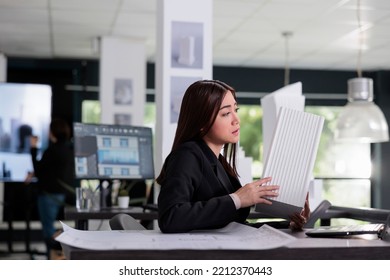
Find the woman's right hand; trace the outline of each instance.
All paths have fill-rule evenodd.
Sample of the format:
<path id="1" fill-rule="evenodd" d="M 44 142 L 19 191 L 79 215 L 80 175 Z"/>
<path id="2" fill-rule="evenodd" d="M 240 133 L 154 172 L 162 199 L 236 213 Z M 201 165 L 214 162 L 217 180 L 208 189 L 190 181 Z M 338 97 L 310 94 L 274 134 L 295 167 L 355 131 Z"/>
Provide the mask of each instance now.
<path id="1" fill-rule="evenodd" d="M 278 195 L 279 186 L 275 185 L 263 186 L 263 185 L 271 180 L 271 177 L 267 177 L 247 184 L 240 188 L 234 193 L 239 197 L 241 204 L 241 208 L 249 207 L 259 203 L 262 203 L 271 205 L 273 203 L 267 198 L 272 197 L 277 197 Z"/>

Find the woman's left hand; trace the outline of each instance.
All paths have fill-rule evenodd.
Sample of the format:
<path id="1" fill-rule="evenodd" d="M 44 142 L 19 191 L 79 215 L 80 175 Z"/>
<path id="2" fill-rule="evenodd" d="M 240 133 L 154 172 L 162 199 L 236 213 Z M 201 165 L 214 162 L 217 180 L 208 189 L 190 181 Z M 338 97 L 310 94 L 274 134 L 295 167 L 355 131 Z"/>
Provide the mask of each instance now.
<path id="1" fill-rule="evenodd" d="M 300 213 L 295 213 L 290 217 L 291 219 L 289 227 L 293 230 L 302 230 L 303 228 L 310 216 L 310 209 L 309 202 L 308 197 L 309 199 L 309 194 L 307 194 L 304 207 Z"/>

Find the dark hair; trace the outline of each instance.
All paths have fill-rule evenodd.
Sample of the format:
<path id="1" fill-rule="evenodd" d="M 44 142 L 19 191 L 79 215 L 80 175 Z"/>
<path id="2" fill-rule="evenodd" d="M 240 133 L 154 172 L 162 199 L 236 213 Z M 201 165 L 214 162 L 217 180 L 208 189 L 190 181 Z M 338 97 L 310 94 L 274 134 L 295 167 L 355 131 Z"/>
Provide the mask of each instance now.
<path id="1" fill-rule="evenodd" d="M 200 80 L 190 85 L 187 89 L 183 97 L 181 105 L 177 128 L 171 152 L 176 150 L 182 143 L 193 140 L 200 140 L 208 133 L 214 123 L 226 93 L 229 91 L 233 94 L 234 99 L 236 99 L 235 89 L 223 82 L 216 80 Z M 230 143 L 226 145 L 225 144 L 223 153 L 226 158 L 220 157 L 220 160 L 229 174 L 235 177 L 238 177 L 235 160 L 236 154 L 236 143 Z M 165 177 L 164 165 L 160 174 L 156 180 L 160 184 Z"/>
<path id="2" fill-rule="evenodd" d="M 60 142 L 65 141 L 70 139 L 70 128 L 68 124 L 65 120 L 61 119 L 53 119 L 51 123 L 50 124 L 50 131 L 55 138 Z"/>

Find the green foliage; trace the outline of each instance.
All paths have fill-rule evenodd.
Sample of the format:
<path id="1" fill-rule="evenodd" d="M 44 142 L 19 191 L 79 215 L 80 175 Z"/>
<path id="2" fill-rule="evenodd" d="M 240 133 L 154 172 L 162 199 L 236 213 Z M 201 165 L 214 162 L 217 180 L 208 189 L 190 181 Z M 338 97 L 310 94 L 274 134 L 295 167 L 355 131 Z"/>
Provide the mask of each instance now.
<path id="1" fill-rule="evenodd" d="M 261 152 L 262 134 L 262 111 L 259 106 L 253 105 L 245 105 L 240 107 L 239 114 L 241 123 L 240 130 L 240 145 L 244 150 L 246 155 L 252 157 L 254 161 L 260 161 L 262 156 Z"/>
<path id="2" fill-rule="evenodd" d="M 118 195 L 119 196 L 124 197 L 129 195 L 129 193 L 127 189 L 123 188 L 119 190 Z"/>
<path id="3" fill-rule="evenodd" d="M 82 104 L 82 122 L 87 123 L 99 123 L 100 121 L 101 108 L 100 103 L 99 101 L 91 100 L 84 100 Z"/>

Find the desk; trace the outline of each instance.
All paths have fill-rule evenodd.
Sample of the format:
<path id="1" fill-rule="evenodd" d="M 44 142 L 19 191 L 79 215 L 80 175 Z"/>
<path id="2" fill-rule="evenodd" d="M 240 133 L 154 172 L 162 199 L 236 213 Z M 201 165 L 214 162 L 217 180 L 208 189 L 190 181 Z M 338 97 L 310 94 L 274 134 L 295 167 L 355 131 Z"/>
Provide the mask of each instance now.
<path id="1" fill-rule="evenodd" d="M 138 220 L 154 220 L 158 218 L 158 212 L 154 211 L 145 210 L 141 207 L 118 208 L 118 207 L 103 208 L 97 211 L 92 210 L 88 211 L 80 211 L 73 207 L 65 207 L 64 212 L 64 216 L 65 220 L 75 220 L 75 228 L 83 230 L 88 230 L 88 220 L 97 220 L 110 219 L 114 216 L 119 213 L 124 213 L 128 214 L 134 218 Z"/>
<path id="2" fill-rule="evenodd" d="M 88 230 L 88 220 L 92 219 L 93 220 L 111 219 L 114 216 L 119 213 L 125 213 L 130 215 L 134 218 L 138 220 L 155 220 L 159 217 L 157 211 L 145 210 L 141 207 L 117 208 L 119 207 L 102 208 L 101 210 L 97 211 L 89 210 L 91 211 L 80 211 L 73 207 L 64 207 L 64 220 L 75 220 L 75 229 Z M 263 214 L 255 212 L 251 212 L 248 217 L 250 219 L 255 219 L 264 218 Z"/>
<path id="3" fill-rule="evenodd" d="M 260 250 L 89 250 L 77 248 L 62 244 L 66 258 L 72 260 L 158 260 L 214 260 L 237 260 L 241 259 L 246 260 L 288 260 L 292 259 L 299 260 L 340 260 L 344 259 L 349 260 L 390 259 L 390 243 L 379 240 L 349 239 L 334 239 L 312 238 L 306 237 L 304 232 L 290 233 L 298 239 L 287 247 L 282 247 L 274 249 Z"/>

